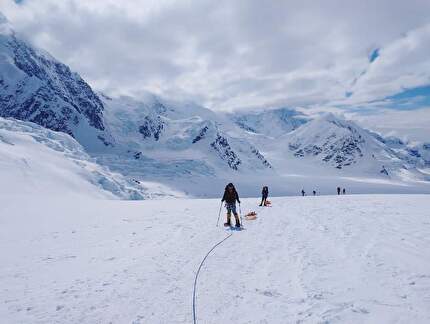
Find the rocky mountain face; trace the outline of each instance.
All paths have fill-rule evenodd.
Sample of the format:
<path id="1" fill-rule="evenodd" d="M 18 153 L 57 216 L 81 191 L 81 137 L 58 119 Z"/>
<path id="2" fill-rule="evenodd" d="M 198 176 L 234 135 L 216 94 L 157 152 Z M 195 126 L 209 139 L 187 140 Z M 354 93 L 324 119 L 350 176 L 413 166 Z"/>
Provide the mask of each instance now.
<path id="1" fill-rule="evenodd" d="M 425 167 L 430 167 L 430 143 L 422 143 L 418 144 L 415 144 L 407 148 L 407 150 L 410 156 L 412 155 L 413 156 L 419 159 L 419 165 Z"/>
<path id="2" fill-rule="evenodd" d="M 364 156 L 365 151 L 365 147 L 369 138 L 362 129 L 352 123 L 338 118 L 333 115 L 328 115 L 310 122 L 291 134 L 289 138 L 289 150 L 293 152 L 295 157 L 301 158 L 304 157 L 315 157 L 339 169 L 355 164 Z"/>
<path id="3" fill-rule="evenodd" d="M 48 54 L 31 46 L 24 41 L 18 38 L 11 28 L 3 26 L 0 31 L 0 117 L 11 117 L 21 120 L 30 121 L 52 130 L 66 133 L 75 138 L 90 150 L 99 150 L 113 145 L 113 140 L 106 128 L 103 116 L 104 106 L 98 95 L 94 93 L 90 86 L 76 73 L 72 72 L 69 67 L 61 63 Z M 8 24 L 4 19 L 0 24 Z"/>

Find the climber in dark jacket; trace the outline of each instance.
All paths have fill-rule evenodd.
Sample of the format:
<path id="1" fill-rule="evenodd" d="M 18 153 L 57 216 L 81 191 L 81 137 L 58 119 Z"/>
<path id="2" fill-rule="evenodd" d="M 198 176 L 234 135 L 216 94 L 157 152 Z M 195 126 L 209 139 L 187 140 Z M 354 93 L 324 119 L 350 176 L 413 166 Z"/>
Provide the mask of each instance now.
<path id="1" fill-rule="evenodd" d="M 266 201 L 268 197 L 268 192 L 269 194 L 268 188 L 269 187 L 265 186 L 262 189 L 262 198 L 261 202 L 259 206 L 264 206 L 262 205 L 266 206 Z"/>
<path id="2" fill-rule="evenodd" d="M 225 225 L 223 226 L 231 226 L 231 213 L 233 213 L 235 218 L 236 223 L 235 225 L 236 227 L 240 227 L 241 225 L 239 220 L 239 216 L 236 209 L 236 200 L 240 205 L 240 200 L 237 192 L 233 184 L 229 183 L 225 188 L 224 194 L 221 202 L 225 202 L 225 206 L 227 209 L 227 222 L 223 224 Z"/>

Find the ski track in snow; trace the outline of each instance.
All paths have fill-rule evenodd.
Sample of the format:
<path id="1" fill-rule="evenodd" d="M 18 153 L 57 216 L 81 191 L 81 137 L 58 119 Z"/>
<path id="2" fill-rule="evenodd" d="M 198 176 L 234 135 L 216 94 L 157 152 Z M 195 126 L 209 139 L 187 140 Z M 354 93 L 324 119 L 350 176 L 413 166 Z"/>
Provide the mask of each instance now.
<path id="1" fill-rule="evenodd" d="M 244 221 L 245 230 L 235 233 L 212 253 L 203 265 L 197 287 L 197 323 L 430 323 L 430 225 L 427 195 L 363 195 L 359 196 L 332 196 L 272 198 L 272 208 L 255 207 L 259 199 L 243 199 L 242 212 L 257 210 L 256 221 Z M 183 199 L 133 202 L 80 199 L 54 199 L 50 201 L 27 197 L 0 197 L 0 253 L 2 260 L 0 271 L 0 323 L 192 323 L 192 297 L 194 276 L 201 259 L 214 244 L 224 238 L 229 231 L 215 226 L 220 200 L 191 200 Z"/>

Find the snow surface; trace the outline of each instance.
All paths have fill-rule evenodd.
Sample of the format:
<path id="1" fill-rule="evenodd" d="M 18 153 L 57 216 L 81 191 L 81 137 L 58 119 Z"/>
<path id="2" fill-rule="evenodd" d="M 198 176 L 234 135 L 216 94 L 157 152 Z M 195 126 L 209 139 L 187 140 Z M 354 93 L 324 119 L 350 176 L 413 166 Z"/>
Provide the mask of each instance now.
<path id="1" fill-rule="evenodd" d="M 256 207 L 258 199 L 242 199 L 242 212 L 257 210 L 257 221 L 244 221 L 245 230 L 236 232 L 210 255 L 201 271 L 197 288 L 197 323 L 430 323 L 430 244 L 429 195 L 346 195 L 331 196 L 272 198 L 273 208 Z M 64 199 L 21 194 L 12 196 L 0 195 L 0 253 L 2 260 L 0 271 L 0 319 L 5 323 L 192 323 L 192 299 L 194 275 L 202 258 L 213 245 L 231 232 L 215 226 L 220 200 L 181 199 L 142 201 L 126 201 L 80 198 Z"/>

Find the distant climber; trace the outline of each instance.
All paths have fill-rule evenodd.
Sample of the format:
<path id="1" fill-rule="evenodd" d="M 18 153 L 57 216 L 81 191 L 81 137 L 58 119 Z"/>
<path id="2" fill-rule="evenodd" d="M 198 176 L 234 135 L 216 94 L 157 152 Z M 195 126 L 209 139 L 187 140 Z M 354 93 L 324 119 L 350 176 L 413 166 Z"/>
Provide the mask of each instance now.
<path id="1" fill-rule="evenodd" d="M 342 193 L 344 196 L 346 194 L 346 190 L 347 189 L 343 188 Z"/>
<path id="2" fill-rule="evenodd" d="M 305 192 L 303 188 L 301 192 L 303 197 L 304 195 L 305 197 Z"/>
<path id="3" fill-rule="evenodd" d="M 223 225 L 227 227 L 232 225 L 231 224 L 231 213 L 233 213 L 236 221 L 235 227 L 238 228 L 241 226 L 239 219 L 239 216 L 236 209 L 236 200 L 240 205 L 240 200 L 237 192 L 233 184 L 229 183 L 225 188 L 224 194 L 222 200 L 220 201 L 224 202 L 225 200 L 225 206 L 227 210 L 227 222 Z"/>
<path id="4" fill-rule="evenodd" d="M 341 189 L 340 187 L 337 187 L 337 194 L 340 195 Z"/>
<path id="5" fill-rule="evenodd" d="M 316 194 L 316 190 L 313 190 L 313 196 L 317 195 Z"/>
<path id="6" fill-rule="evenodd" d="M 261 202 L 259 206 L 266 206 L 266 201 L 268 197 L 268 192 L 269 194 L 268 188 L 267 186 L 263 186 L 262 191 L 262 198 Z"/>

